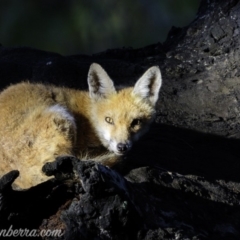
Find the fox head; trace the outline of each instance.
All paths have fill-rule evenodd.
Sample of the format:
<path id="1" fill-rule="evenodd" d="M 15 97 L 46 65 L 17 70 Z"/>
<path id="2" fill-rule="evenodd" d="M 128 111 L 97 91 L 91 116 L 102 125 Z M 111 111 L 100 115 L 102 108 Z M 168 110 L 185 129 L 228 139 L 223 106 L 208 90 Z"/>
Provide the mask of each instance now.
<path id="1" fill-rule="evenodd" d="M 148 127 L 153 120 L 155 115 L 155 106 L 158 99 L 159 92 L 162 82 L 161 74 L 158 66 L 156 66 L 149 68 L 136 83 L 134 87 L 123 88 L 123 89 L 117 91 L 114 86 L 113 82 L 105 71 L 100 65 L 93 63 L 90 67 L 88 78 L 89 92 L 92 103 L 91 114 L 94 128 L 102 143 L 109 151 L 113 152 L 117 155 L 122 155 L 131 149 L 133 142 L 137 140 L 148 128 Z"/>

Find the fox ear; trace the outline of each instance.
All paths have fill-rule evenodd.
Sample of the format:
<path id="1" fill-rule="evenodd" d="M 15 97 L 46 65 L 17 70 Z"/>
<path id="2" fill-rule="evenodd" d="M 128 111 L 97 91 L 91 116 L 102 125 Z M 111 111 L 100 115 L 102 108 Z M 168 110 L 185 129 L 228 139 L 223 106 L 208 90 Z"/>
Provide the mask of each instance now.
<path id="1" fill-rule="evenodd" d="M 106 72 L 99 64 L 94 63 L 92 64 L 91 65 L 88 74 L 88 79 L 89 91 L 90 97 L 96 100 L 100 98 L 103 98 L 108 96 L 108 95 L 116 92 L 113 81 L 110 78 Z"/>
<path id="2" fill-rule="evenodd" d="M 149 100 L 152 105 L 154 106 L 156 103 L 158 99 L 159 91 L 162 84 L 162 79 L 160 70 L 158 66 L 154 66 L 150 68 L 149 68 L 136 83 L 133 90 L 133 94 L 137 95 L 145 99 Z"/>

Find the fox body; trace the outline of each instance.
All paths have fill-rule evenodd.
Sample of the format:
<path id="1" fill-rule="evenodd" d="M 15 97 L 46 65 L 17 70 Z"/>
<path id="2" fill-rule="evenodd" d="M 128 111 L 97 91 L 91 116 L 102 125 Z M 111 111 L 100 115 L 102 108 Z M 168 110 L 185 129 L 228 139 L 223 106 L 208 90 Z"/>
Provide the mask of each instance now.
<path id="1" fill-rule="evenodd" d="M 144 133 L 154 118 L 156 104 L 161 83 L 161 74 L 158 67 L 153 67 L 147 70 L 144 74 L 136 83 L 134 87 L 123 88 L 117 91 L 114 86 L 113 82 L 105 71 L 100 65 L 93 63 L 90 67 L 88 77 L 89 91 L 83 91 L 49 85 L 39 84 L 35 84 L 27 82 L 23 82 L 9 87 L 0 94 L 0 176 L 12 170 L 16 169 L 20 171 L 20 176 L 15 182 L 16 188 L 27 188 L 40 183 L 50 178 L 42 173 L 42 166 L 47 162 L 53 161 L 59 156 L 68 155 L 72 155 L 84 160 L 90 159 L 98 161 L 109 166 L 113 165 L 121 155 L 125 154 L 131 147 L 133 142 L 138 139 L 140 135 Z"/>

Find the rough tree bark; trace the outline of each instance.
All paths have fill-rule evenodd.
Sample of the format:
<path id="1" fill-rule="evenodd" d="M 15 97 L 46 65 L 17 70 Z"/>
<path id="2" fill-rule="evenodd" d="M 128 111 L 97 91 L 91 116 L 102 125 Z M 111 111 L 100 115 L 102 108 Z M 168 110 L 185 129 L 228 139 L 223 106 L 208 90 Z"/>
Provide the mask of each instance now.
<path id="1" fill-rule="evenodd" d="M 91 162 L 80 162 L 76 159 L 60 158 L 44 167 L 45 172 L 54 174 L 58 180 L 44 183 L 27 191 L 12 191 L 11 184 L 18 175 L 16 171 L 10 172 L 0 180 L 0 229 L 8 229 L 12 224 L 14 228 L 43 229 L 62 229 L 66 234 L 58 238 L 45 237 L 44 239 L 205 239 L 240 239 L 240 190 L 239 115 L 240 71 L 238 65 L 240 57 L 239 47 L 240 39 L 240 2 L 236 0 L 225 1 L 221 0 L 202 0 L 197 16 L 190 25 L 182 29 L 172 28 L 166 42 L 155 44 L 139 49 L 115 49 L 88 56 L 79 55 L 66 57 L 53 53 L 49 53 L 27 48 L 18 48 L 14 49 L 1 47 L 0 64 L 1 87 L 26 79 L 63 85 L 78 88 L 86 88 L 86 78 L 89 65 L 93 62 L 99 62 L 117 83 L 125 83 L 129 84 L 142 74 L 145 69 L 153 65 L 159 65 L 163 74 L 163 85 L 158 106 L 157 120 L 148 134 L 134 148 L 123 163 L 112 170 Z M 67 176 L 75 181 L 73 185 L 62 183 L 62 178 Z"/>
<path id="2" fill-rule="evenodd" d="M 168 115 L 163 120 L 178 124 L 181 123 L 195 129 L 208 132 L 219 134 L 226 136 L 239 138 L 239 114 L 240 110 L 239 106 L 239 81 L 240 83 L 239 60 L 240 56 L 239 49 L 240 40 L 239 35 L 240 18 L 239 17 L 239 1 L 203 1 L 196 18 L 187 28 L 175 31 L 169 34 L 169 37 L 163 48 L 167 49 L 166 56 L 163 63 L 166 76 L 165 80 L 166 88 L 166 92 L 169 96 L 162 110 L 163 114 L 167 109 Z M 171 113 L 168 109 L 174 109 Z"/>

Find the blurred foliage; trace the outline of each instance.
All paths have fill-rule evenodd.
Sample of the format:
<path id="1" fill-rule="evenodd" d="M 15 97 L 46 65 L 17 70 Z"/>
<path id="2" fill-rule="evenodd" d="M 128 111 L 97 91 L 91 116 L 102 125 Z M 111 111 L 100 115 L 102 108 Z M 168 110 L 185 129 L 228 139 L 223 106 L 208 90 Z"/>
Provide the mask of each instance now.
<path id="1" fill-rule="evenodd" d="M 159 42 L 163 42 L 171 26 L 181 27 L 187 25 L 193 20 L 198 8 L 200 0 L 102 0 L 100 1 L 94 0 L 1 0 L 0 5 L 0 43 L 6 46 L 28 46 L 48 51 L 57 52 L 65 55 L 83 53 L 94 53 L 111 48 L 126 47 L 130 46 L 136 48 Z"/>

